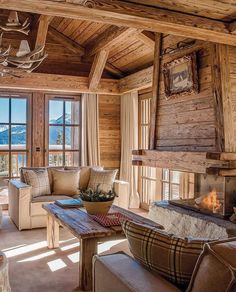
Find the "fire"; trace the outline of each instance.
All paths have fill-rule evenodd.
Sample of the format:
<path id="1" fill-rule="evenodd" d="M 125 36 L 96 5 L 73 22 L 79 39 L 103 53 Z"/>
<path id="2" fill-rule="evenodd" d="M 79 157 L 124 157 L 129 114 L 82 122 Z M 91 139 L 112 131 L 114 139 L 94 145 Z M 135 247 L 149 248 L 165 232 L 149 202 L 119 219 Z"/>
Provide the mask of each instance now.
<path id="1" fill-rule="evenodd" d="M 214 213 L 219 213 L 222 206 L 218 197 L 217 194 L 216 190 L 214 190 L 212 191 L 206 195 L 201 197 L 200 203 L 199 201 L 198 204 L 199 205 L 204 208 L 210 210 Z"/>

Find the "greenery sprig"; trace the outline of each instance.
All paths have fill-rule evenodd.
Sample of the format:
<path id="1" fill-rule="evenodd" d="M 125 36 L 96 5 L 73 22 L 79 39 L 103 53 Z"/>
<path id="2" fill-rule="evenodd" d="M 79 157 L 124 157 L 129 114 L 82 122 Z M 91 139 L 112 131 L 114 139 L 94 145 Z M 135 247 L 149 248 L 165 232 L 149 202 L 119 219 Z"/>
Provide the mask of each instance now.
<path id="1" fill-rule="evenodd" d="M 108 192 L 104 192 L 101 190 L 99 190 L 100 183 L 99 185 L 98 183 L 96 190 L 90 189 L 84 190 L 86 191 L 81 191 L 80 196 L 81 200 L 89 202 L 105 202 L 114 200 L 115 197 L 117 197 L 119 196 L 115 193 L 114 188 Z"/>

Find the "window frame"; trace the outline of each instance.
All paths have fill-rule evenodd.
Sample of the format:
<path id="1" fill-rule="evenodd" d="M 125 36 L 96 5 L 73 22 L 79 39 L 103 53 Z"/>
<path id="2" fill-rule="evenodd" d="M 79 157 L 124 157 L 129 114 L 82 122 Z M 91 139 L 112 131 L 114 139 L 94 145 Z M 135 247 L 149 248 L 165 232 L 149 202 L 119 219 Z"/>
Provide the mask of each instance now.
<path id="1" fill-rule="evenodd" d="M 20 172 L 18 176 L 13 176 L 12 169 L 12 155 L 17 154 L 21 154 L 25 153 L 26 157 L 26 167 L 30 167 L 31 165 L 31 147 L 32 143 L 31 139 L 32 125 L 31 121 L 32 111 L 32 94 L 28 93 L 19 92 L 15 93 L 1 91 L 0 94 L 0 99 L 2 98 L 6 98 L 10 99 L 9 104 L 9 123 L 0 123 L 0 125 L 8 125 L 9 127 L 9 149 L 4 149 L 0 150 L 0 153 L 7 153 L 9 156 L 8 161 L 9 165 L 9 169 L 8 172 L 9 176 L 1 176 L 1 178 L 6 179 L 10 179 L 14 178 L 15 179 L 20 177 Z M 14 125 L 21 125 L 26 126 L 26 148 L 22 150 L 20 150 L 12 149 L 11 138 L 11 126 Z M 26 99 L 26 123 L 12 123 L 11 120 L 11 108 L 12 110 L 11 101 L 13 99 Z"/>
<path id="2" fill-rule="evenodd" d="M 49 154 L 53 152 L 56 153 L 62 153 L 63 157 L 63 165 L 60 166 L 62 167 L 69 166 L 65 164 L 65 154 L 70 152 L 74 152 L 79 154 L 79 160 L 78 167 L 81 163 L 81 130 L 82 116 L 81 99 L 81 95 L 59 94 L 46 94 L 45 97 L 45 163 L 48 167 L 49 163 Z M 50 100 L 54 100 L 63 101 L 63 123 L 59 125 L 57 124 L 50 124 L 49 121 L 49 104 Z M 80 102 L 79 111 L 79 123 L 77 124 L 66 124 L 65 121 L 65 102 L 68 101 L 78 101 Z M 49 149 L 49 128 L 50 126 L 54 126 L 63 127 L 63 140 L 62 149 Z M 66 127 L 78 127 L 79 129 L 79 149 L 70 149 L 66 150 L 65 135 L 65 131 Z"/>
<path id="3" fill-rule="evenodd" d="M 172 186 L 178 186 L 179 190 L 179 200 L 180 198 L 181 190 L 181 186 L 182 172 L 176 170 L 166 169 L 168 168 L 164 168 L 162 169 L 161 186 L 161 190 L 162 200 L 164 200 L 164 184 L 168 184 L 168 190 L 169 196 L 168 200 L 173 200 Z M 173 171 L 179 172 L 179 182 L 177 183 L 172 181 L 173 175 Z M 164 171 L 168 171 L 168 180 L 164 179 Z"/>

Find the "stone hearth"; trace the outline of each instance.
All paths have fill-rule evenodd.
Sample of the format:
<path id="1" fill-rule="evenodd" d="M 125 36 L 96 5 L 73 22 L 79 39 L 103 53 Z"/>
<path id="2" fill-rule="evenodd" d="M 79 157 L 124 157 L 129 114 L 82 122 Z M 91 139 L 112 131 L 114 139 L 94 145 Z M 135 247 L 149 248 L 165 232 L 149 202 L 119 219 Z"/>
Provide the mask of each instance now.
<path id="1" fill-rule="evenodd" d="M 149 214 L 149 218 L 154 221 L 164 226 L 165 230 L 170 233 L 183 237 L 208 238 L 214 240 L 236 236 L 236 225 L 228 220 L 214 217 L 193 211 L 169 204 L 168 201 L 162 201 L 160 202 L 154 202 L 150 207 Z"/>

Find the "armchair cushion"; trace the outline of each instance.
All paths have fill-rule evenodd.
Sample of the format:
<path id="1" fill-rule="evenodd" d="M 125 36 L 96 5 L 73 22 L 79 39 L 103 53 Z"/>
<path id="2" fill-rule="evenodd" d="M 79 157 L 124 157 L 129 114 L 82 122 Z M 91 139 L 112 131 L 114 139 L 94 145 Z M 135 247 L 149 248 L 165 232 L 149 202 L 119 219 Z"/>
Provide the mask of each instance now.
<path id="1" fill-rule="evenodd" d="M 56 169 L 52 170 L 53 180 L 53 195 L 62 195 L 73 196 L 78 194 L 79 192 L 79 187 L 80 171 L 78 170 L 54 170 Z"/>
<path id="2" fill-rule="evenodd" d="M 94 190 L 99 186 L 99 190 L 106 192 L 108 192 L 111 190 L 112 190 L 116 175 L 118 170 L 99 170 L 91 169 L 91 173 L 89 182 L 88 187 Z"/>
<path id="3" fill-rule="evenodd" d="M 195 266 L 199 256 L 203 249 L 203 247 L 207 240 L 196 239 L 180 238 L 149 226 L 138 224 L 127 220 L 122 223 L 124 232 L 128 240 L 131 252 L 136 259 L 150 270 L 157 273 L 181 288 L 186 288 L 189 283 Z"/>
<path id="4" fill-rule="evenodd" d="M 218 292 L 225 291 L 227 292 L 232 291 L 236 291 L 236 238 L 233 238 L 224 240 L 212 242 L 205 245 L 203 253 L 201 254 L 195 267 L 193 275 L 189 286 L 187 291 L 190 292 L 199 292 L 197 291 L 206 292 L 211 291 Z"/>
<path id="5" fill-rule="evenodd" d="M 46 169 L 42 169 L 38 170 L 28 170 L 24 172 L 24 174 L 25 180 L 28 185 L 32 186 L 32 197 L 38 197 L 43 195 L 47 195 L 51 194 L 50 186 L 49 182 L 48 173 Z"/>

